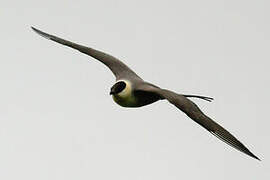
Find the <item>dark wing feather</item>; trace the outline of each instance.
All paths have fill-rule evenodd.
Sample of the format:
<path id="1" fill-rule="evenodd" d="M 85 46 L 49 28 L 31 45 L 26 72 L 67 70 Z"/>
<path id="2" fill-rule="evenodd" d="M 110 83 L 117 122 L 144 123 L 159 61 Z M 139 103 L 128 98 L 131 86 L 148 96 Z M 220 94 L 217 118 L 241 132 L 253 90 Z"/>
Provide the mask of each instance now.
<path id="1" fill-rule="evenodd" d="M 84 46 L 74 43 L 70 41 L 65 40 L 56 36 L 48 34 L 37 29 L 33 27 L 32 28 L 33 30 L 40 35 L 48 39 L 56 42 L 61 44 L 75 49 L 94 58 L 98 60 L 107 66 L 113 73 L 116 77 L 116 79 L 124 78 L 127 77 L 131 77 L 139 79 L 142 79 L 126 65 L 122 62 L 116 58 L 110 55 L 100 51 L 94 49 L 89 47 Z"/>
<path id="2" fill-rule="evenodd" d="M 174 105 L 197 123 L 204 127 L 206 129 L 214 135 L 231 146 L 244 153 L 256 159 L 261 160 L 251 152 L 238 140 L 229 132 L 221 126 L 205 115 L 198 107 L 198 106 L 183 95 L 177 94 L 171 91 L 154 87 L 150 85 L 144 85 L 146 86 L 142 86 L 141 91 L 145 91 L 152 92 L 159 95 L 162 99 L 166 99 L 171 103 Z"/>

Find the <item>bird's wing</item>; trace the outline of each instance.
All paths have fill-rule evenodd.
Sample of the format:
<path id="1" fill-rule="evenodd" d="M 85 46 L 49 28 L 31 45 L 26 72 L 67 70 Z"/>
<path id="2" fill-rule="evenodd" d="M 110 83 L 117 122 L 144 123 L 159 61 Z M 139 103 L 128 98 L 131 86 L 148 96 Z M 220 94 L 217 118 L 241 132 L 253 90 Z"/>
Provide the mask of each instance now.
<path id="1" fill-rule="evenodd" d="M 158 88 L 148 84 L 143 86 L 142 85 L 138 91 L 143 91 L 155 93 L 155 94 L 160 96 L 161 99 L 166 99 L 171 103 L 174 105 L 197 123 L 204 127 L 204 128 L 223 141 L 231 146 L 244 153 L 256 159 L 261 160 L 251 152 L 238 140 L 230 133 L 225 129 L 221 126 L 208 117 L 201 111 L 197 105 L 183 95 L 177 94 L 171 91 L 163 89 Z"/>
<path id="2" fill-rule="evenodd" d="M 65 40 L 56 36 L 48 34 L 37 29 L 33 27 L 31 27 L 34 31 L 43 37 L 61 44 L 75 49 L 94 58 L 98 60 L 104 64 L 112 71 L 116 78 L 117 79 L 128 77 L 137 78 L 137 79 L 141 79 L 139 76 L 126 65 L 122 62 L 116 58 L 110 55 L 100 51 L 94 49 L 89 47 L 84 46 L 74 43 L 70 41 Z"/>

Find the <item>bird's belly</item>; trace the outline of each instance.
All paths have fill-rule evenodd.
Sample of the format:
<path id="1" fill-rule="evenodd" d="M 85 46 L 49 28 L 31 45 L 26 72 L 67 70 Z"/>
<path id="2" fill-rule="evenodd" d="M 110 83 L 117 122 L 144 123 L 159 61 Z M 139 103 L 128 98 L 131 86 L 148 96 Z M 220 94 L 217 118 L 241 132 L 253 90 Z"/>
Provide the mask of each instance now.
<path id="1" fill-rule="evenodd" d="M 124 97 L 119 96 L 117 95 L 113 95 L 113 100 L 119 105 L 123 107 L 139 107 L 137 103 L 136 98 L 132 96 Z"/>

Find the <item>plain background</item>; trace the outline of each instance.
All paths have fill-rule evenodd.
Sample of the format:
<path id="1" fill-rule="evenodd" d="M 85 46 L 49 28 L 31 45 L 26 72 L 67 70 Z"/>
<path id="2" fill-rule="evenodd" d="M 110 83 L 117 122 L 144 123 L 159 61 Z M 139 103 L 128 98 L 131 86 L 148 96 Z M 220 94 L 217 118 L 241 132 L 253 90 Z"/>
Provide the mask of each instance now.
<path id="1" fill-rule="evenodd" d="M 270 160 L 269 104 L 270 97 L 269 76 L 270 44 L 269 1 L 234 0 L 148 1 L 139 0 L 133 1 L 119 0 L 107 1 L 103 0 L 71 1 L 7 1 L 3 0 L 0 7 L 1 32 L 0 37 L 0 80 L 1 84 L 0 95 L 0 180 L 70 180 L 74 179 L 84 180 L 88 179 L 103 180 L 111 179 L 124 180 L 135 180 L 224 179 L 270 179 Z M 108 92 L 115 79 L 107 68 L 97 61 L 76 51 L 40 37 L 31 30 L 29 26 L 34 26 L 42 30 L 79 43 L 84 44 L 109 53 L 125 62 L 146 80 L 159 86 L 183 93 L 199 94 L 214 97 L 214 102 L 210 103 L 200 100 L 194 100 L 204 112 L 221 124 L 238 138 L 253 152 L 263 160 L 260 162 L 249 157 L 220 141 L 191 120 L 183 113 L 165 101 L 159 102 L 142 108 L 134 109 L 123 108 L 114 103 Z"/>

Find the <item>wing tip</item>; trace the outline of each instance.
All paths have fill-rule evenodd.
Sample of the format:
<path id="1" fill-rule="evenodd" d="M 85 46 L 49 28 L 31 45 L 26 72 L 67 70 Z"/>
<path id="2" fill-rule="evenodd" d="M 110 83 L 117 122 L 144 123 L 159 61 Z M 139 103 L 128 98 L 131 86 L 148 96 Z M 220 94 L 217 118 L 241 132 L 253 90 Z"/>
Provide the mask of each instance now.
<path id="1" fill-rule="evenodd" d="M 31 25 L 31 29 L 38 34 L 43 37 L 47 39 L 51 39 L 50 35 L 32 26 Z"/>
<path id="2" fill-rule="evenodd" d="M 36 30 L 37 30 L 35 27 L 31 26 L 31 29 L 35 31 Z"/>
<path id="3" fill-rule="evenodd" d="M 259 160 L 257 161 L 261 161 L 261 159 L 259 158 L 251 152 L 249 150 L 249 153 L 246 153 L 253 158 Z"/>
<path id="4" fill-rule="evenodd" d="M 35 32 L 39 34 L 42 32 L 38 29 L 32 26 L 31 25 L 31 29 Z"/>
<path id="5" fill-rule="evenodd" d="M 238 143 L 236 144 L 231 142 L 230 140 L 216 132 L 212 131 L 210 131 L 211 133 L 219 139 L 231 146 L 236 149 L 249 156 L 260 161 L 262 160 L 255 155 L 246 147 L 239 141 L 235 138 L 235 139 Z M 231 136 L 233 137 L 232 134 Z"/>

